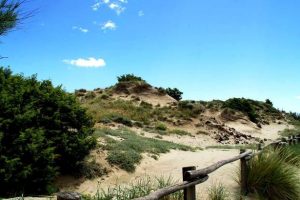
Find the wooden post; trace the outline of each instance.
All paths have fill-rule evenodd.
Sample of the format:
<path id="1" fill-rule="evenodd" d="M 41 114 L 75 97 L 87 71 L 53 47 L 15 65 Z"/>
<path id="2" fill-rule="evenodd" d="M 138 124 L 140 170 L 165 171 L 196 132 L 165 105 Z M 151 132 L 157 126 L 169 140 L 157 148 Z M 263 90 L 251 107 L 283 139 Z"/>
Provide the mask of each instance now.
<path id="1" fill-rule="evenodd" d="M 241 175 L 240 179 L 241 183 L 241 194 L 245 196 L 248 194 L 248 189 L 247 180 L 248 170 L 247 172 L 248 168 L 247 159 L 245 158 L 241 158 L 240 160 L 241 166 L 240 164 L 241 170 Z M 240 153 L 244 153 L 245 151 L 245 149 L 240 149 Z"/>
<path id="2" fill-rule="evenodd" d="M 75 192 L 61 192 L 57 194 L 57 200 L 79 200 L 81 199 L 81 195 L 79 193 Z"/>
<path id="3" fill-rule="evenodd" d="M 184 189 L 184 200 L 196 200 L 196 188 L 195 186 L 191 186 L 191 187 Z M 196 167 L 195 166 L 191 166 L 189 167 L 183 167 L 182 169 L 183 181 L 190 181 L 187 179 L 187 175 L 186 177 L 185 172 L 192 170 L 196 170 Z"/>

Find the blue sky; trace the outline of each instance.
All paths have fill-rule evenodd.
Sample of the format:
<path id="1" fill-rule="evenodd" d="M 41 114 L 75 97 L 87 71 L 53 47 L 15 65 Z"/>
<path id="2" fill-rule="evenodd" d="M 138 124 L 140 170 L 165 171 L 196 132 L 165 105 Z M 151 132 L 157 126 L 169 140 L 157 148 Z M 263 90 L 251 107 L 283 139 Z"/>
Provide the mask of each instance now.
<path id="1" fill-rule="evenodd" d="M 57 85 L 61 84 L 68 92 L 80 88 L 90 89 L 110 86 L 116 82 L 116 76 L 127 73 L 133 73 L 142 77 L 154 86 L 176 87 L 184 92 L 184 99 L 206 100 L 217 99 L 225 100 L 231 97 L 243 97 L 261 100 L 268 98 L 272 100 L 277 108 L 300 112 L 300 24 L 300 2 L 296 0 L 196 0 L 85 0 L 61 0 L 57 1 L 31 0 L 23 6 L 23 10 L 37 10 L 33 16 L 18 27 L 18 29 L 0 38 L 0 55 L 9 57 L 0 61 L 0 65 L 5 66 L 9 65 L 14 72 L 30 75 L 37 73 L 39 79 L 50 79 Z"/>

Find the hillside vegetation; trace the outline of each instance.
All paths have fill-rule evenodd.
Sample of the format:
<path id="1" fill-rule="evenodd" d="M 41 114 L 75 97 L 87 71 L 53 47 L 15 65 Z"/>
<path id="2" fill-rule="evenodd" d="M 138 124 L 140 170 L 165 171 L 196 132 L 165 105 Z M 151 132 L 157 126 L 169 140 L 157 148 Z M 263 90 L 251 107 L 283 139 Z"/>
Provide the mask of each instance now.
<path id="1" fill-rule="evenodd" d="M 82 104 L 94 118 L 98 125 L 114 126 L 120 124 L 124 125 L 131 128 L 137 128 L 145 130 L 149 132 L 156 132 L 162 134 L 170 134 L 182 131 L 189 132 L 183 127 L 193 127 L 191 133 L 186 133 L 191 135 L 203 134 L 207 135 L 219 142 L 227 144 L 233 143 L 238 144 L 248 143 L 256 138 L 246 135 L 226 126 L 226 122 L 242 120 L 246 123 L 252 124 L 258 128 L 271 123 L 281 123 L 288 120 L 287 118 L 288 114 L 280 111 L 273 107 L 272 103 L 268 98 L 265 102 L 242 98 L 232 98 L 225 101 L 216 100 L 210 101 L 196 101 L 188 100 L 180 101 L 182 93 L 176 88 L 164 88 L 152 86 L 140 77 L 129 74 L 118 77 L 118 81 L 115 85 L 105 89 L 98 88 L 92 91 L 87 91 L 83 89 L 76 90 L 75 94 Z"/>

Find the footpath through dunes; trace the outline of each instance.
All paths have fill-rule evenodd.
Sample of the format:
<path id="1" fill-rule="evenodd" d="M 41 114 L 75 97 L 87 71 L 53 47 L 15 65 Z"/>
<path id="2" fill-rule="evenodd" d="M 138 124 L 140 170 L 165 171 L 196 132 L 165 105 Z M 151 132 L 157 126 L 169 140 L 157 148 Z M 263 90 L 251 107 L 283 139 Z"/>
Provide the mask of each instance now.
<path id="1" fill-rule="evenodd" d="M 81 179 L 76 179 L 69 177 L 63 177 L 58 180 L 58 187 L 63 191 L 76 191 L 85 194 L 94 195 L 99 190 L 106 190 L 121 185 L 125 186 L 140 178 L 149 176 L 149 177 L 153 178 L 162 176 L 167 177 L 171 176 L 175 180 L 181 181 L 182 177 L 181 171 L 182 167 L 195 166 L 198 168 L 203 168 L 222 160 L 238 155 L 240 150 L 233 145 L 230 146 L 234 149 L 224 149 L 227 147 L 217 143 L 212 140 L 206 140 L 207 144 L 201 143 L 203 147 L 212 145 L 212 148 L 202 150 L 198 150 L 194 152 L 190 151 L 171 150 L 170 153 L 160 154 L 156 160 L 148 154 L 144 152 L 142 162 L 138 165 L 133 173 L 129 173 L 117 167 L 109 165 L 105 159 L 105 153 L 101 154 L 99 163 L 111 169 L 111 171 L 105 176 L 91 180 Z M 222 183 L 227 190 L 230 191 L 231 199 L 235 199 L 237 194 L 239 193 L 239 186 L 236 181 L 238 176 L 239 161 L 227 165 L 219 169 L 215 172 L 209 175 L 210 177 L 208 181 L 197 186 L 198 196 L 205 200 L 210 187 L 219 183 Z M 191 136 L 185 135 L 180 136 L 176 135 L 170 135 L 166 136 L 162 139 L 181 144 L 189 145 L 193 147 L 200 146 L 198 142 L 193 143 L 192 141 L 201 141 L 202 135 Z M 267 126 L 261 130 L 275 130 L 270 134 L 274 138 L 278 136 L 278 132 L 285 127 L 281 124 L 273 124 L 264 126 Z M 156 138 L 156 135 L 151 133 L 142 134 L 137 132 L 138 135 L 146 138 Z M 262 131 L 260 136 L 264 137 L 269 131 Z"/>
<path id="2" fill-rule="evenodd" d="M 240 150 L 230 149 L 232 150 L 209 149 L 207 150 L 193 152 L 187 151 L 172 150 L 169 153 L 161 155 L 157 161 L 144 155 L 144 158 L 140 165 L 138 165 L 134 173 L 129 173 L 122 170 L 115 169 L 110 173 L 108 177 L 85 181 L 76 186 L 72 186 L 61 189 L 64 190 L 75 190 L 78 192 L 85 194 L 95 194 L 99 188 L 104 190 L 121 185 L 125 185 L 139 178 L 147 176 L 153 178 L 162 176 L 166 178 L 170 176 L 175 180 L 181 181 L 182 177 L 182 167 L 191 166 L 195 166 L 198 168 L 204 168 L 218 161 L 238 155 Z M 238 194 L 239 188 L 238 184 L 235 180 L 237 177 L 239 162 L 234 162 L 223 167 L 211 174 L 209 180 L 206 182 L 197 186 L 198 193 L 205 199 L 209 187 L 220 182 L 231 192 L 233 197 Z"/>

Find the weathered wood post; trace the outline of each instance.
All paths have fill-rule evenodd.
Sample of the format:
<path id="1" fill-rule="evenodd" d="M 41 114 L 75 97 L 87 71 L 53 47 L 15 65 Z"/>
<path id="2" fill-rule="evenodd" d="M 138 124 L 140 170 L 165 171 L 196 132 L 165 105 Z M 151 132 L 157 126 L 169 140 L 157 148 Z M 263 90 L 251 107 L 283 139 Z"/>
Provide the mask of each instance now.
<path id="1" fill-rule="evenodd" d="M 79 193 L 75 192 L 61 192 L 57 194 L 57 200 L 81 200 L 81 195 Z"/>
<path id="2" fill-rule="evenodd" d="M 262 143 L 258 143 L 257 146 L 257 150 L 260 151 L 262 150 Z"/>
<path id="3" fill-rule="evenodd" d="M 184 200 L 196 200 L 196 186 L 194 185 L 195 186 L 191 186 L 185 189 L 184 190 Z M 192 170 L 196 170 L 196 167 L 195 166 L 191 166 L 189 167 L 183 167 L 182 169 L 183 181 L 189 181 L 187 177 L 185 172 Z"/>
<path id="4" fill-rule="evenodd" d="M 247 195 L 249 191 L 248 190 L 247 180 L 248 178 L 247 179 L 248 173 L 248 159 L 245 157 L 240 159 L 241 175 L 240 179 L 241 183 L 241 194 L 245 196 Z M 243 149 L 240 149 L 240 154 L 244 153 L 247 150 Z"/>

